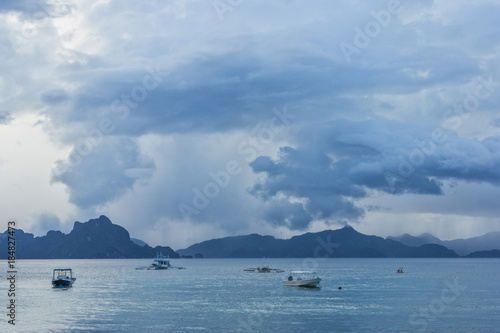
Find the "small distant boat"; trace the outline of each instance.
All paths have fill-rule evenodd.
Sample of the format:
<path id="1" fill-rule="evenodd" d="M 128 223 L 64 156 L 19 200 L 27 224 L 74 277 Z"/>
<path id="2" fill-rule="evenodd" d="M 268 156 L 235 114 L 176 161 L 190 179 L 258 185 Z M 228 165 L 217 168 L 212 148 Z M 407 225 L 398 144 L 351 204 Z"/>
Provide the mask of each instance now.
<path id="1" fill-rule="evenodd" d="M 170 264 L 170 260 L 168 257 L 164 257 L 161 253 L 156 255 L 158 256 L 157 257 L 153 259 L 153 263 L 148 267 L 138 267 L 135 269 L 140 270 L 155 270 L 176 269 L 185 269 L 185 267 L 173 266 Z"/>
<path id="2" fill-rule="evenodd" d="M 53 288 L 68 288 L 72 287 L 73 283 L 77 279 L 73 277 L 71 269 L 54 269 L 53 272 L 52 284 Z"/>
<path id="3" fill-rule="evenodd" d="M 321 281 L 316 272 L 310 271 L 291 271 L 289 276 L 288 276 L 287 280 L 283 281 L 283 286 L 309 287 L 317 287 Z"/>
<path id="4" fill-rule="evenodd" d="M 263 266 L 265 267 L 248 268 L 243 270 L 249 272 L 254 272 L 256 271 L 260 273 L 268 273 L 273 272 L 280 273 L 284 272 L 283 270 L 279 269 L 271 268 L 268 266 Z"/>
<path id="5" fill-rule="evenodd" d="M 398 273 L 404 273 L 403 268 L 404 267 L 402 267 L 398 268 L 399 269 L 395 272 Z"/>

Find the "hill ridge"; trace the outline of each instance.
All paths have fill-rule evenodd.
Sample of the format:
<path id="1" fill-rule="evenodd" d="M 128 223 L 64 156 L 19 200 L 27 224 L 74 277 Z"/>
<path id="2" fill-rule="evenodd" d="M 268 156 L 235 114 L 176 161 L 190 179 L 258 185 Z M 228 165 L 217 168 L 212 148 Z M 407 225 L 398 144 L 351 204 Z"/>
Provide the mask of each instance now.
<path id="1" fill-rule="evenodd" d="M 69 234 L 65 234 L 60 231 L 49 230 L 45 236 L 36 237 L 32 234 L 26 233 L 21 229 L 17 229 L 15 234 L 16 244 L 16 257 L 19 259 L 86 259 L 109 258 L 150 258 L 155 256 L 159 251 L 172 258 L 176 258 L 180 255 L 174 251 L 169 247 L 158 247 L 152 248 L 148 245 L 140 246 L 134 243 L 131 239 L 128 231 L 124 228 L 111 222 L 106 216 L 102 215 L 99 218 L 90 220 L 86 222 L 74 222 L 73 228 Z M 7 231 L 0 235 L 0 248 L 6 248 L 8 236 Z M 7 251 L 0 251 L 0 259 L 6 259 Z"/>
<path id="2" fill-rule="evenodd" d="M 360 233 L 350 226 L 335 230 L 326 230 L 315 233 L 308 232 L 301 235 L 294 236 L 289 239 L 277 239 L 272 236 L 254 236 L 255 234 L 243 236 L 232 236 L 209 240 L 194 244 L 185 249 L 177 250 L 181 255 L 193 255 L 200 252 L 206 258 L 255 258 L 270 257 L 279 258 L 294 257 L 298 258 L 305 257 L 400 257 L 459 257 L 456 253 L 443 246 L 437 245 L 414 247 L 407 246 L 397 241 Z"/>

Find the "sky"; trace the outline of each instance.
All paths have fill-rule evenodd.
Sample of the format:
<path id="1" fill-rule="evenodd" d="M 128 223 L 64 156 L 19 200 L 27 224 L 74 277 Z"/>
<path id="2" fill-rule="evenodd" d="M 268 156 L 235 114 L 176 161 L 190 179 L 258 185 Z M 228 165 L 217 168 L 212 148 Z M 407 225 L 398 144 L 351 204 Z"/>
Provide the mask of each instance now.
<path id="1" fill-rule="evenodd" d="M 10 0 L 0 2 L 0 224 L 15 220 L 17 227 L 40 237 L 50 230 L 70 232 L 74 223 L 105 215 L 151 246 L 168 245 L 177 250 L 207 239 L 254 233 L 282 238 L 350 225 L 361 232 L 384 237 L 429 232 L 443 239 L 466 238 L 500 230 L 500 24 L 499 1 L 312 1 L 286 0 L 134 1 L 102 0 L 88 1 Z"/>

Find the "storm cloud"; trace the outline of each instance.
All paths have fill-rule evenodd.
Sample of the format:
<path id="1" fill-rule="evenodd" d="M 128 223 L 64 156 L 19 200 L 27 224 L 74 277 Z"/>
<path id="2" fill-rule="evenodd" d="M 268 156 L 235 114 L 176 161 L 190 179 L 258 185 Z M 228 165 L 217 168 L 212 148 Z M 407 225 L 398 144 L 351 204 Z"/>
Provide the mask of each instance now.
<path id="1" fill-rule="evenodd" d="M 382 119 L 374 119 L 367 121 L 355 122 L 343 120 L 307 127 L 298 134 L 296 147 L 282 146 L 276 159 L 265 156 L 259 157 L 250 164 L 254 172 L 265 174 L 265 179 L 252 187 L 251 193 L 269 204 L 264 217 L 274 223 L 301 230 L 307 229 L 312 221 L 322 219 L 335 223 L 340 220 L 356 221 L 364 216 L 365 210 L 356 204 L 357 200 L 369 196 L 375 191 L 396 195 L 413 194 L 443 195 L 443 183 L 451 181 L 464 181 L 500 185 L 500 136 L 489 137 L 482 140 L 460 138 L 456 133 L 439 127 L 433 128 L 423 124 L 407 123 Z"/>
<path id="2" fill-rule="evenodd" d="M 154 172 L 155 167 L 154 162 L 142 154 L 139 147 L 132 139 L 116 137 L 103 139 L 92 144 L 89 140 L 85 145 L 74 147 L 79 152 L 72 151 L 70 161 L 57 161 L 57 166 L 54 171 L 52 180 L 66 185 L 69 191 L 69 201 L 82 208 L 97 207 L 113 200 L 120 196 L 127 190 L 131 189 L 138 179 L 146 178 Z"/>
<path id="3" fill-rule="evenodd" d="M 354 4 L 350 1 L 266 1 L 230 2 L 231 9 L 221 14 L 210 1 L 129 2 L 112 0 L 71 3 L 60 1 L 4 1 L 0 6 L 0 84 L 1 90 L 0 139 L 7 144 L 0 153 L 2 185 L 0 213 L 18 217 L 39 233 L 59 221 L 62 227 L 104 214 L 128 229 L 133 236 L 165 244 L 188 246 L 187 242 L 224 235 L 258 231 L 284 237 L 303 231 L 356 222 L 361 230 L 391 231 L 385 220 L 399 221 L 401 214 L 413 222 L 428 212 L 420 200 L 439 197 L 428 220 L 437 225 L 454 219 L 478 233 L 492 229 L 498 206 L 481 199 L 481 209 L 452 209 L 454 202 L 465 202 L 468 188 L 474 188 L 472 195 L 499 193 L 499 117 L 500 93 L 498 2 L 465 3 L 424 1 L 367 1 Z M 10 192 L 31 187 L 34 193 L 51 193 L 50 209 L 13 209 Z M 31 170 L 26 178 L 23 168 L 41 163 L 44 171 Z M 487 222 L 469 221 L 468 210 Z M 425 233 L 430 224 L 412 223 Z M 403 198 L 409 201 L 396 207 L 390 202 Z M 461 228 L 439 228 L 445 234 Z M 274 110 L 291 115 L 281 119 Z"/>

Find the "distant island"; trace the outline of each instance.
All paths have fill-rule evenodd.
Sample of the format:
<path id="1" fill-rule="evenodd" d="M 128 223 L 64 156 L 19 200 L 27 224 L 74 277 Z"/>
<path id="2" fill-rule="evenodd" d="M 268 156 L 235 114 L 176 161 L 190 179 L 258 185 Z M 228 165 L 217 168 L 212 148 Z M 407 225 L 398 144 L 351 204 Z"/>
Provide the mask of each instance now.
<path id="1" fill-rule="evenodd" d="M 492 250 L 500 248 L 500 232 L 491 232 L 479 237 L 474 237 L 466 239 L 457 239 L 444 241 L 428 233 L 421 234 L 420 236 L 412 236 L 407 234 L 397 237 L 387 237 L 390 239 L 398 241 L 409 246 L 419 246 L 425 244 L 436 244 L 444 246 L 454 251 L 461 256 L 468 256 L 474 252 L 479 252 Z"/>
<path id="2" fill-rule="evenodd" d="M 127 230 L 119 225 L 114 224 L 105 216 L 101 216 L 96 219 L 92 219 L 85 223 L 75 222 L 72 230 L 69 234 L 65 234 L 59 231 L 50 231 L 44 236 L 35 238 L 33 234 L 25 233 L 19 229 L 15 232 L 16 244 L 16 257 L 19 259 L 88 259 L 111 258 L 151 258 L 161 251 L 163 255 L 173 258 L 177 258 L 181 256 L 169 247 L 162 247 L 158 246 L 152 249 L 149 245 L 140 246 L 132 241 Z M 3 232 L 0 236 L 0 248 L 6 248 L 7 244 L 7 232 Z M 0 259 L 6 259 L 7 251 L 0 251 Z"/>
<path id="3" fill-rule="evenodd" d="M 16 254 L 18 259 L 91 259 L 114 258 L 150 258 L 160 253 L 171 258 L 297 258 L 315 257 L 346 258 L 453 258 L 461 257 L 474 258 L 500 258 L 500 233 L 489 233 L 480 237 L 450 241 L 442 241 L 428 233 L 417 237 L 408 235 L 384 238 L 360 233 L 350 226 L 335 230 L 327 230 L 316 233 L 307 233 L 287 239 L 278 239 L 274 237 L 255 234 L 214 239 L 195 244 L 185 249 L 175 251 L 166 246 L 151 247 L 141 240 L 131 238 L 126 229 L 113 223 L 104 215 L 84 223 L 76 221 L 69 235 L 58 231 L 50 231 L 44 236 L 36 237 L 19 229 L 16 232 Z M 8 235 L 6 230 L 0 237 L 0 248 L 6 249 Z M 0 251 L 0 259 L 6 259 L 7 251 Z"/>
<path id="4" fill-rule="evenodd" d="M 415 247 L 405 245 L 400 242 L 376 236 L 369 236 L 358 232 L 349 226 L 336 230 L 327 230 L 316 233 L 308 233 L 287 239 L 277 239 L 271 236 L 263 236 L 256 234 L 215 239 L 192 245 L 186 249 L 178 250 L 178 253 L 186 255 L 194 253 L 203 253 L 205 258 L 260 258 L 264 257 L 275 258 L 294 258 L 317 257 L 344 258 L 390 258 L 454 258 L 458 256 L 455 252 L 437 244 L 426 244 Z"/>

